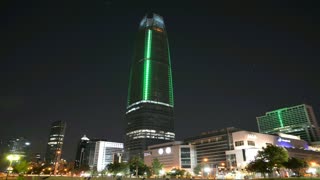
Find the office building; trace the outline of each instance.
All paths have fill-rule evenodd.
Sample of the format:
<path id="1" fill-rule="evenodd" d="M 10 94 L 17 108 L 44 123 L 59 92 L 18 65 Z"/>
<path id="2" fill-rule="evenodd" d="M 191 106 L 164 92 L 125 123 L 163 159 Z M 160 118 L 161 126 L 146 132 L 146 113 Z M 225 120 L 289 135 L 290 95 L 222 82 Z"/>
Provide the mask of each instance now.
<path id="1" fill-rule="evenodd" d="M 156 14 L 151 14 L 144 17 L 140 23 L 135 43 L 134 55 L 131 67 L 129 82 L 127 108 L 125 117 L 127 125 L 125 139 L 125 144 L 126 158 L 129 159 L 135 156 L 139 156 L 143 159 L 143 152 L 150 145 L 174 141 L 175 137 L 174 128 L 174 121 L 173 110 L 174 104 L 173 89 L 171 65 L 168 38 L 164 22 L 162 17 Z"/>
<path id="2" fill-rule="evenodd" d="M 13 138 L 8 141 L 8 152 L 6 153 L 13 154 L 17 154 L 24 157 L 25 158 L 30 155 L 30 145 L 31 145 L 30 141 L 23 137 L 18 137 L 20 138 Z M 29 160 L 31 157 L 28 157 L 28 161 Z"/>
<path id="3" fill-rule="evenodd" d="M 315 142 L 320 140 L 320 133 L 318 124 L 312 107 L 305 104 L 284 108 L 268 112 L 263 116 L 257 117 L 258 128 L 260 133 L 272 134 L 279 133 L 291 134 L 299 137 L 309 143 Z"/>
<path id="4" fill-rule="evenodd" d="M 229 128 L 225 128 L 208 132 L 202 133 L 201 135 L 185 139 L 184 142 L 195 146 L 197 157 L 197 164 L 201 164 L 205 163 L 209 165 L 211 167 L 218 167 L 219 169 L 223 169 L 230 166 L 226 160 L 225 151 L 232 150 L 233 150 L 234 147 L 232 137 L 232 133 L 241 130 L 233 127 L 227 127 Z"/>
<path id="5" fill-rule="evenodd" d="M 91 140 L 90 140 L 86 147 L 87 150 L 84 152 L 86 153 L 84 159 L 88 159 L 88 166 L 89 166 L 91 170 L 96 170 L 99 172 L 105 169 L 107 165 L 114 162 L 115 154 L 120 157 L 122 153 L 123 155 L 123 143 L 113 142 L 108 141 L 100 139 L 93 139 Z"/>
<path id="6" fill-rule="evenodd" d="M 149 146 L 148 145 L 148 150 L 144 150 L 144 161 L 147 166 L 152 166 L 152 164 L 153 160 L 157 158 L 163 166 L 162 176 L 165 172 L 169 172 L 173 169 L 183 169 L 187 171 L 191 174 L 193 174 L 193 170 L 196 166 L 197 165 L 195 148 L 193 145 L 187 144 L 183 144 L 182 142 L 178 141 L 173 141 L 175 142 L 171 142 Z"/>
<path id="7" fill-rule="evenodd" d="M 55 162 L 59 162 L 61 158 L 62 150 L 64 139 L 66 127 L 66 122 L 62 121 L 56 121 L 51 124 L 50 132 L 48 140 L 46 153 L 45 156 L 45 160 L 47 164 L 55 164 Z"/>
<path id="8" fill-rule="evenodd" d="M 77 150 L 74 166 L 75 169 L 79 169 L 81 167 L 88 165 L 88 156 L 86 156 L 86 154 L 88 150 L 88 148 L 87 147 L 90 140 L 90 139 L 85 136 L 87 135 L 84 135 L 81 139 L 78 145 Z"/>

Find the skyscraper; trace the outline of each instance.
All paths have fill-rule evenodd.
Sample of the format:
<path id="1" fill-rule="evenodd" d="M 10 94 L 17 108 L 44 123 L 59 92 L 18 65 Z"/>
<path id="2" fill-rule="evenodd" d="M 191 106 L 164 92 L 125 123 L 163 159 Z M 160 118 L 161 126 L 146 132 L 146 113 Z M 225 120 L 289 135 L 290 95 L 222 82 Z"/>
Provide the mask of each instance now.
<path id="1" fill-rule="evenodd" d="M 61 157 L 63 144 L 66 126 L 66 122 L 62 121 L 56 121 L 51 124 L 51 125 L 49 137 L 47 145 L 46 156 L 45 154 L 45 159 L 48 164 L 54 164 L 59 161 Z"/>
<path id="2" fill-rule="evenodd" d="M 81 139 L 78 145 L 77 150 L 75 161 L 75 166 L 74 164 L 75 169 L 79 169 L 80 168 L 84 165 L 88 165 L 88 159 L 86 155 L 88 150 L 87 145 L 88 147 L 89 140 L 90 139 L 85 136 L 87 135 L 84 135 Z"/>
<path id="3" fill-rule="evenodd" d="M 135 156 L 139 156 L 143 158 L 143 152 L 150 145 L 172 141 L 175 139 L 173 109 L 174 105 L 173 90 L 172 76 L 170 56 L 168 40 L 163 18 L 155 13 L 144 17 L 140 23 L 139 29 L 136 37 L 133 61 L 132 60 L 129 82 L 127 108 L 125 117 L 127 122 L 125 144 L 126 158 L 129 159 Z"/>
<path id="4" fill-rule="evenodd" d="M 312 107 L 303 103 L 302 105 L 293 106 L 293 107 L 284 108 L 268 112 L 263 116 L 257 117 L 258 126 L 259 128 L 259 132 L 264 133 L 270 134 L 283 133 L 290 134 L 298 136 L 302 139 L 310 143 L 320 140 L 320 136 L 319 127 Z"/>

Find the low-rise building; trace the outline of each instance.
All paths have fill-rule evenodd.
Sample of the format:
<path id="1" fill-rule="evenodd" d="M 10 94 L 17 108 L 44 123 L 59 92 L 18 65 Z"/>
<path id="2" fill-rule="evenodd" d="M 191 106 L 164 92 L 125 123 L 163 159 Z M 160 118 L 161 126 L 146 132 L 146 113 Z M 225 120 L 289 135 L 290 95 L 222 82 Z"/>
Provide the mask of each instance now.
<path id="1" fill-rule="evenodd" d="M 318 157 L 320 157 L 320 153 L 313 151 L 309 150 L 308 144 L 305 140 L 301 140 L 298 136 L 296 136 L 280 133 L 276 135 L 272 135 L 253 132 L 245 131 L 240 131 L 232 133 L 234 148 L 233 150 L 226 151 L 226 155 L 229 166 L 228 168 L 233 169 L 233 168 L 244 169 L 247 165 L 251 161 L 255 160 L 255 157 L 262 148 L 268 145 L 273 145 L 283 147 L 288 151 L 289 157 L 294 157 L 304 159 L 312 155 L 318 154 Z"/>
<path id="2" fill-rule="evenodd" d="M 153 160 L 157 158 L 163 166 L 163 170 L 167 172 L 171 171 L 173 169 L 183 169 L 187 171 L 191 174 L 193 174 L 193 170 L 197 163 L 196 162 L 196 157 L 195 148 L 193 145 L 189 144 L 184 144 L 180 141 L 173 141 L 175 142 L 171 142 L 149 146 L 148 145 L 148 150 L 144 150 L 144 161 L 146 165 L 151 166 L 153 161 Z"/>

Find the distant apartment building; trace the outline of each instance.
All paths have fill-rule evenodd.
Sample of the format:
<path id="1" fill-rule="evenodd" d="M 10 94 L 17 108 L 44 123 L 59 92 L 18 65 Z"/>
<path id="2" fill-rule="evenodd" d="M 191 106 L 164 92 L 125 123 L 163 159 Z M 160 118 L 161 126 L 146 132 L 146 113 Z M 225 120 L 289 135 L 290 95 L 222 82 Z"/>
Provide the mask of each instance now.
<path id="1" fill-rule="evenodd" d="M 54 164 L 55 162 L 59 162 L 61 158 L 62 150 L 65 134 L 66 126 L 66 122 L 62 121 L 56 121 L 51 124 L 49 137 L 48 139 L 47 148 L 45 156 L 45 159 L 46 163 L 50 164 Z"/>
<path id="2" fill-rule="evenodd" d="M 187 144 L 183 144 L 183 142 L 179 141 L 173 141 L 175 142 L 171 142 L 154 145 L 148 146 L 148 149 L 144 151 L 144 161 L 146 165 L 151 166 L 154 159 L 158 159 L 161 164 L 163 164 L 163 170 L 167 172 L 170 171 L 175 168 L 178 169 L 183 169 L 187 171 L 191 174 L 193 174 L 193 170 L 197 164 L 196 159 L 196 155 L 195 148 L 193 145 Z"/>
<path id="3" fill-rule="evenodd" d="M 320 131 L 313 109 L 311 106 L 304 104 L 291 107 L 283 108 L 268 112 L 263 116 L 257 117 L 258 128 L 260 133 L 272 134 L 279 133 L 291 134 L 299 137 L 309 143 L 315 142 L 320 140 Z"/>

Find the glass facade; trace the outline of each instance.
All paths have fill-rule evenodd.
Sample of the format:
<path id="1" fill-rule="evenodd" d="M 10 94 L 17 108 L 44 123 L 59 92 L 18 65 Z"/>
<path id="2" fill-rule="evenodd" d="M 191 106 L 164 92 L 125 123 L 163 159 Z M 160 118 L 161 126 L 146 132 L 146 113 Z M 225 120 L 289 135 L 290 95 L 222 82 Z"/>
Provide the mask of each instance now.
<path id="1" fill-rule="evenodd" d="M 87 147 L 85 157 L 85 159 L 87 159 L 88 164 L 87 164 L 90 168 L 92 170 L 96 170 L 99 172 L 105 169 L 107 165 L 114 162 L 114 159 L 115 155 L 119 155 L 123 153 L 123 143 L 113 142 L 111 142 L 103 140 L 94 139 L 89 141 Z"/>
<path id="2" fill-rule="evenodd" d="M 274 111 L 268 112 L 263 116 L 257 117 L 258 126 L 259 128 L 259 132 L 263 133 L 272 134 L 281 132 L 282 133 L 291 134 L 296 136 L 300 136 L 300 138 L 310 143 L 311 142 L 319 141 L 320 134 L 318 124 L 313 111 L 312 107 L 304 104 L 297 106 L 279 109 Z"/>
<path id="3" fill-rule="evenodd" d="M 46 156 L 45 154 L 45 159 L 47 163 L 52 164 L 55 162 L 59 161 L 61 156 L 64 138 L 66 126 L 66 122 L 62 121 L 56 121 L 51 124 L 51 128 L 49 137 L 47 145 Z"/>
<path id="4" fill-rule="evenodd" d="M 173 95 L 173 89 L 171 65 L 169 48 L 167 35 L 162 17 L 156 14 L 153 14 L 149 17 L 148 15 L 143 18 L 140 24 L 135 43 L 134 55 L 130 72 L 128 94 L 126 117 L 127 124 L 125 146 L 127 159 L 129 159 L 133 156 L 139 156 L 143 158 L 143 152 L 149 145 L 171 141 L 173 141 L 175 136 L 174 131 L 173 108 L 174 104 Z"/>

